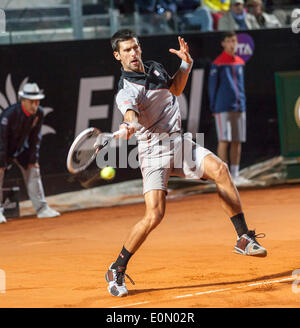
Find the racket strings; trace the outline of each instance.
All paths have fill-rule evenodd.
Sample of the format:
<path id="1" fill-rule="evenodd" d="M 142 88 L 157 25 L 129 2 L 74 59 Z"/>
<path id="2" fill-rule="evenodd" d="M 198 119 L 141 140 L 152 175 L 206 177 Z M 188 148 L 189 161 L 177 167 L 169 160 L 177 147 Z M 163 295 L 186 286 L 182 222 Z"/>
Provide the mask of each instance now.
<path id="1" fill-rule="evenodd" d="M 76 146 L 73 151 L 72 158 L 72 167 L 75 169 L 80 168 L 93 160 L 96 155 L 96 151 L 98 146 L 101 147 L 102 143 L 104 142 L 99 134 L 93 131 L 89 134 L 85 136 L 80 141 Z"/>
<path id="2" fill-rule="evenodd" d="M 102 134 L 101 131 L 95 128 L 88 128 L 83 131 L 76 137 L 71 146 L 68 153 L 67 160 L 67 167 L 69 171 L 73 174 L 78 174 L 86 170 L 94 161 L 96 157 L 100 150 L 106 146 L 113 137 L 107 134 Z"/>

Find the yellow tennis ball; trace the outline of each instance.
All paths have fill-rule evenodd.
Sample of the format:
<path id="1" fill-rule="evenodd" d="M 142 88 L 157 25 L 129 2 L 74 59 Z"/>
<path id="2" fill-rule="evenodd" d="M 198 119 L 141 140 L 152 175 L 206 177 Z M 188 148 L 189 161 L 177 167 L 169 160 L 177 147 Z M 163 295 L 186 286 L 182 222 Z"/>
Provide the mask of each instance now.
<path id="1" fill-rule="evenodd" d="M 115 169 L 112 167 L 108 166 L 103 168 L 102 169 L 100 173 L 102 179 L 109 180 L 113 179 L 115 176 Z"/>

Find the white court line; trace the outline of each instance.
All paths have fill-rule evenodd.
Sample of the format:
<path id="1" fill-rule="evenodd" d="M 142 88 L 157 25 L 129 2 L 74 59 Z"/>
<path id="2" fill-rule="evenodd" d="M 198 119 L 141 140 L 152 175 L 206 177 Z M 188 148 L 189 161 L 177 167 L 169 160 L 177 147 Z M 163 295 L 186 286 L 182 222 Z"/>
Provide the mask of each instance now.
<path id="1" fill-rule="evenodd" d="M 285 278 L 278 280 L 267 281 L 256 283 L 254 283 L 242 286 L 236 287 L 239 288 L 244 288 L 251 287 L 259 285 L 263 285 L 275 283 L 278 283 L 291 280 L 295 280 L 295 278 L 291 277 L 289 278 Z"/>
<path id="2" fill-rule="evenodd" d="M 196 292 L 198 293 L 184 295 L 178 296 L 172 297 L 176 299 L 182 298 L 189 297 L 191 297 L 196 295 L 200 295 L 214 293 L 219 292 L 232 289 L 233 288 L 227 288 L 225 289 L 212 290 L 203 292 Z"/>
<path id="3" fill-rule="evenodd" d="M 207 294 L 216 293 L 225 291 L 232 290 L 236 288 L 244 288 L 262 285 L 278 283 L 285 282 L 283 281 L 295 280 L 295 278 L 291 277 L 289 278 L 285 278 L 278 280 L 266 281 L 255 283 L 245 285 L 236 287 L 231 287 L 223 289 L 212 290 L 201 292 L 196 292 L 196 293 L 173 297 L 173 299 L 183 298 L 186 297 L 197 296 Z"/>
<path id="4" fill-rule="evenodd" d="M 218 293 L 231 290 L 243 288 L 247 288 L 255 286 L 270 284 L 280 283 L 286 281 L 296 280 L 296 278 L 291 277 L 289 278 L 283 278 L 279 280 L 261 281 L 263 282 L 254 283 L 235 287 L 231 287 L 222 289 L 210 290 L 202 292 L 198 292 L 190 294 L 180 295 L 171 297 L 173 298 L 171 299 L 178 299 L 196 296 L 207 294 Z M 113 308 L 122 308 L 132 306 L 145 304 L 154 303 L 154 301 L 145 301 L 143 302 L 135 303 L 112 307 Z M 167 299 L 163 299 L 163 301 L 167 301 Z"/>
<path id="5" fill-rule="evenodd" d="M 141 302 L 129 304 L 118 306 L 114 306 L 110 308 L 120 308 L 132 306 L 144 304 L 151 303 L 148 301 L 143 301 L 145 302 Z"/>
<path id="6" fill-rule="evenodd" d="M 180 298 L 191 297 L 195 294 L 186 294 L 188 295 L 176 296 L 173 298 Z"/>
<path id="7" fill-rule="evenodd" d="M 220 292 L 228 290 L 230 290 L 233 288 L 225 288 L 225 289 L 211 290 L 213 291 L 199 292 L 198 292 L 193 295 L 200 295 L 212 293 Z"/>

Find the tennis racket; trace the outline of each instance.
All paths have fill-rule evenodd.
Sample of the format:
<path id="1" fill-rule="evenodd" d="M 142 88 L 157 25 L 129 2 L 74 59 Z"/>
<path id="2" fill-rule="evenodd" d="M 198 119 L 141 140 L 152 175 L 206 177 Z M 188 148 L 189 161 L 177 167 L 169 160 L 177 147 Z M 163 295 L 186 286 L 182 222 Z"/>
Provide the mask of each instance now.
<path id="1" fill-rule="evenodd" d="M 84 130 L 76 137 L 71 146 L 68 153 L 67 160 L 67 168 L 70 173 L 75 174 L 79 173 L 83 171 L 89 167 L 95 159 L 100 150 L 107 146 L 111 140 L 117 136 L 121 137 L 126 135 L 127 132 L 126 129 L 121 129 L 111 134 L 104 134 L 99 130 L 95 128 L 89 128 Z"/>

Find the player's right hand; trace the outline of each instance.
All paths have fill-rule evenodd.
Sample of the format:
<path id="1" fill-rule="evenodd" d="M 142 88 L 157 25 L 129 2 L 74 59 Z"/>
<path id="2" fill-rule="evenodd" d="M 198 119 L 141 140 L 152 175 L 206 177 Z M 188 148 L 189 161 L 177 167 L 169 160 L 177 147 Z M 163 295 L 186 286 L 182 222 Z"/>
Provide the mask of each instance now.
<path id="1" fill-rule="evenodd" d="M 131 137 L 136 131 L 137 130 L 135 125 L 134 124 L 126 123 L 122 123 L 120 126 L 120 130 L 122 129 L 126 130 L 126 135 L 125 133 L 120 135 L 121 138 L 127 140 L 131 138 Z"/>

